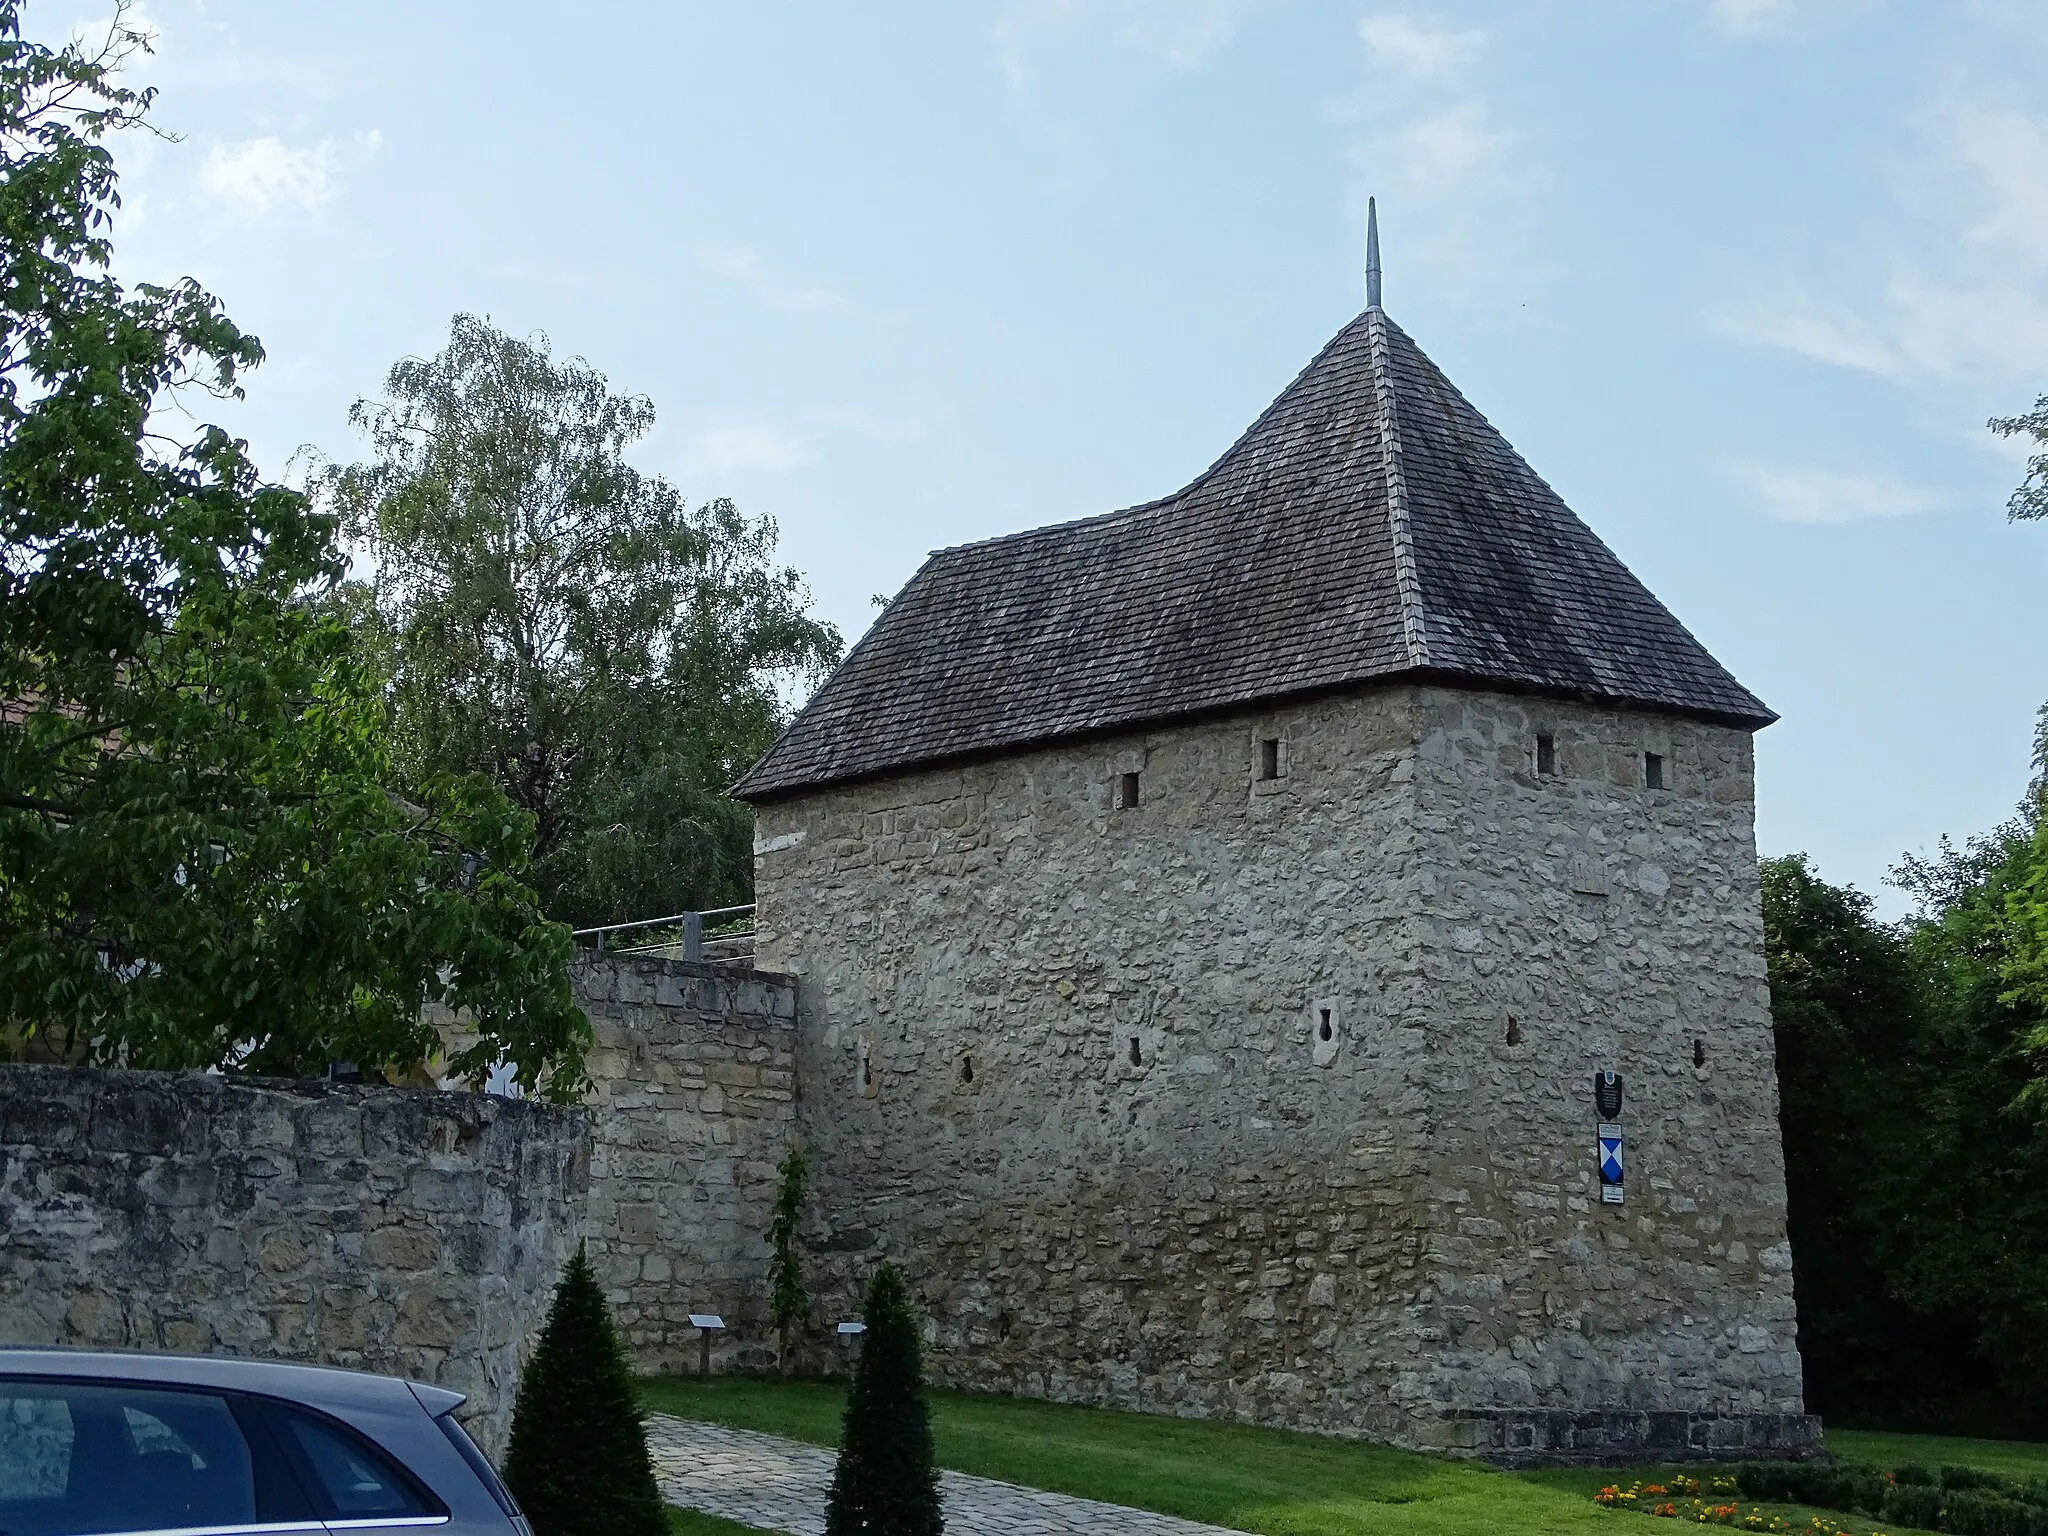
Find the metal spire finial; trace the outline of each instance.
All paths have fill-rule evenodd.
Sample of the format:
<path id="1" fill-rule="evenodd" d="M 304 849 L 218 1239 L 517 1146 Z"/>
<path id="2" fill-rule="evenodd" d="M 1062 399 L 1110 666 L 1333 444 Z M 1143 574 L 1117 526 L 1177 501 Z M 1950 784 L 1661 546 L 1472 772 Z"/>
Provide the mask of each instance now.
<path id="1" fill-rule="evenodd" d="M 1366 302 L 1368 310 L 1379 310 L 1382 306 L 1382 284 L 1376 210 L 1376 199 L 1368 197 L 1368 224 L 1366 254 Z"/>

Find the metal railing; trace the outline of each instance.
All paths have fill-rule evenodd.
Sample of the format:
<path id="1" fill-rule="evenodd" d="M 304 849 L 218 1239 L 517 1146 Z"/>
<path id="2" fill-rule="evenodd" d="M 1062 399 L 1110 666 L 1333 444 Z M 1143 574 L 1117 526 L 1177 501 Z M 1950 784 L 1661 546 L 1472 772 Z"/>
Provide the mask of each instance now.
<path id="1" fill-rule="evenodd" d="M 659 955 L 691 961 L 744 959 L 753 956 L 755 905 L 749 904 L 575 930 L 572 937 L 580 943 L 594 940 L 596 953 L 626 953 Z M 646 939 L 665 930 L 677 930 L 674 936 L 620 945 L 611 936 L 634 932 Z"/>

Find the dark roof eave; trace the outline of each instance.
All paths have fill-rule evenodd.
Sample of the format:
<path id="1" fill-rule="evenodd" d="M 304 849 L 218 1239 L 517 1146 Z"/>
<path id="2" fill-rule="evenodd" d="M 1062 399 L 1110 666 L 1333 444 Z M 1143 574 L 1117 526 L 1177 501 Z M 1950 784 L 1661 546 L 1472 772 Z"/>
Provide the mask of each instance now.
<path id="1" fill-rule="evenodd" d="M 1525 680 L 1481 677 L 1431 668 L 1411 669 L 1193 709 L 1167 712 L 1050 734 L 1002 741 L 950 753 L 936 754 L 748 790 L 752 770 L 729 789 L 731 797 L 753 805 L 773 803 L 829 788 L 842 788 L 920 772 L 964 766 L 1051 746 L 1084 744 L 1168 724 L 1188 724 L 1239 716 L 1267 708 L 1386 687 L 1434 684 L 1470 691 L 1482 689 L 1515 695 L 1664 714 L 1752 732 L 1766 728 L 1782 717 L 1759 702 L 1762 714 L 1705 709 L 1631 697 L 1536 684 Z"/>

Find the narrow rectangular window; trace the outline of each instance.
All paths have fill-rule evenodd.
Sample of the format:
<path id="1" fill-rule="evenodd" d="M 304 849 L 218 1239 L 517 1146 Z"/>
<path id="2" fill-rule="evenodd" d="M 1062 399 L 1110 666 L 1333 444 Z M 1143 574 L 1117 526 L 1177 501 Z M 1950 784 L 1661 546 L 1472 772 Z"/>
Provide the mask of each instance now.
<path id="1" fill-rule="evenodd" d="M 1554 737 L 1548 733 L 1539 733 L 1536 738 L 1536 771 L 1539 776 L 1550 776 L 1556 774 L 1556 754 Z"/>
<path id="2" fill-rule="evenodd" d="M 1646 788 L 1659 789 L 1664 788 L 1664 757 L 1656 753 L 1644 753 L 1644 771 Z"/>
<path id="3" fill-rule="evenodd" d="M 1277 738 L 1265 738 L 1259 742 L 1259 757 L 1258 778 L 1263 781 L 1277 780 L 1281 776 L 1282 756 L 1281 740 Z"/>
<path id="4" fill-rule="evenodd" d="M 1117 809 L 1135 809 L 1140 804 L 1140 773 L 1133 771 L 1120 774 L 1117 798 Z"/>

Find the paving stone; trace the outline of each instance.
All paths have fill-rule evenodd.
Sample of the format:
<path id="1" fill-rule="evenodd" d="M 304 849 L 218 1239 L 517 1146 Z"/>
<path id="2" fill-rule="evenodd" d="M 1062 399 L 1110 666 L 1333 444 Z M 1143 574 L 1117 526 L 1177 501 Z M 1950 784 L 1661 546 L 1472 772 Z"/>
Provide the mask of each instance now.
<path id="1" fill-rule="evenodd" d="M 647 1419 L 648 1442 L 663 1496 L 669 1503 L 756 1527 L 804 1536 L 824 1536 L 826 1502 L 835 1462 L 834 1452 L 788 1439 L 656 1414 Z M 955 1536 L 1219 1536 L 1225 1529 L 1117 1505 L 1020 1487 L 1008 1483 L 949 1471 L 940 1473 L 947 1530 Z"/>

